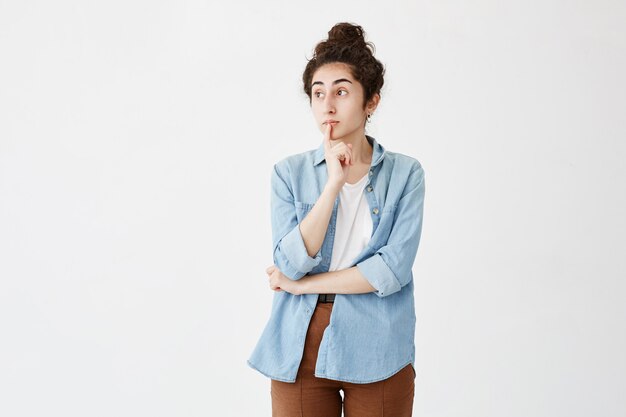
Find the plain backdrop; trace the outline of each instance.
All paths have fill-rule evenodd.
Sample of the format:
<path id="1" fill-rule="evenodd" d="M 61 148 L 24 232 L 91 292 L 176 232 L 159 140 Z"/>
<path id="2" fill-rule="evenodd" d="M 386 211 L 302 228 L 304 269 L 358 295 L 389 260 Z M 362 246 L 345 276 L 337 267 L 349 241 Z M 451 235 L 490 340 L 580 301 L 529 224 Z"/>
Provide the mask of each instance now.
<path id="1" fill-rule="evenodd" d="M 626 116 L 626 3 L 619 1 L 518 0 L 514 1 L 297 2 L 125 1 L 0 1 L 0 416 L 151 416 L 270 416 L 269 380 L 245 364 L 269 316 L 272 298 L 265 269 L 272 264 L 269 204 L 270 173 L 274 163 L 288 155 L 316 148 L 322 142 L 300 81 L 314 46 L 336 22 L 347 21 L 362 25 L 387 70 L 381 103 L 367 132 L 388 149 L 418 158 L 427 173 L 423 234 L 414 268 L 417 323 L 415 417 L 484 417 L 625 416 L 626 375 Z"/>

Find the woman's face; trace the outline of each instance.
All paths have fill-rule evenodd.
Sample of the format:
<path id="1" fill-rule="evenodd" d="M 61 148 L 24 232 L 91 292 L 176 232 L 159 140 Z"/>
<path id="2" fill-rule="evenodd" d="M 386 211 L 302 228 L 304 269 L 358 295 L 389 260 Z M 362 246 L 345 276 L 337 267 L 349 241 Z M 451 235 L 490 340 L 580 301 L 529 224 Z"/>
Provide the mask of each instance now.
<path id="1" fill-rule="evenodd" d="M 364 124 L 367 112 L 363 107 L 364 91 L 362 86 L 351 74 L 347 65 L 342 63 L 332 63 L 324 65 L 317 69 L 312 78 L 311 99 L 311 107 L 318 127 L 323 134 L 329 119 L 333 120 L 331 140 L 335 140 L 353 135 L 363 136 L 364 132 Z"/>

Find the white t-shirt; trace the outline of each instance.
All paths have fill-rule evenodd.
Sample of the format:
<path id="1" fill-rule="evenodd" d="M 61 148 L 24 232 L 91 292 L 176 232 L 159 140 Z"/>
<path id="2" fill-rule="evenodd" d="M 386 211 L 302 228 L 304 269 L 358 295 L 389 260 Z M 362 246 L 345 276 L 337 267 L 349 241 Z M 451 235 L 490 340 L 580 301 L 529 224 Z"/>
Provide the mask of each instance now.
<path id="1" fill-rule="evenodd" d="M 368 203 L 364 194 L 364 190 L 368 177 L 368 172 L 360 180 L 353 184 L 345 183 L 339 193 L 339 200 L 337 213 L 336 226 L 330 266 L 329 271 L 341 270 L 352 266 L 352 262 L 359 253 L 365 248 L 371 237 L 373 225 Z"/>

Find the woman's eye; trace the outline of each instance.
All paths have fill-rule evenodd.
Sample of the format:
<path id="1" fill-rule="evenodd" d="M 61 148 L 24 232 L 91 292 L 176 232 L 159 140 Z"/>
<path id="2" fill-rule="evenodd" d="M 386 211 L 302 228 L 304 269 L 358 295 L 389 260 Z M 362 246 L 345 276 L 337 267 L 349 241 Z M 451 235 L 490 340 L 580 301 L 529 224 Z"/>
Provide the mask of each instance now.
<path id="1" fill-rule="evenodd" d="M 339 90 L 338 93 L 344 92 L 347 93 L 347 90 Z"/>
<path id="2" fill-rule="evenodd" d="M 316 97 L 318 97 L 321 95 L 319 94 L 323 94 L 322 93 L 318 91 L 314 93 L 315 98 Z"/>

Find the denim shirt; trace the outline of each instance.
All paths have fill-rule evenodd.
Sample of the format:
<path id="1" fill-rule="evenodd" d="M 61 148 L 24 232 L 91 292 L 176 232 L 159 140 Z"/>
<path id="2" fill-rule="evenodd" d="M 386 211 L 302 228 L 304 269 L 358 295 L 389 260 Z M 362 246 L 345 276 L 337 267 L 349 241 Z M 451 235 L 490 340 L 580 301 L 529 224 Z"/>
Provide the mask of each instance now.
<path id="1" fill-rule="evenodd" d="M 388 378 L 410 363 L 414 366 L 415 356 L 414 332 L 416 323 L 412 267 L 415 259 L 421 235 L 425 187 L 424 170 L 417 159 L 387 150 L 372 137 L 365 135 L 374 150 L 365 192 L 373 223 L 373 231 L 369 242 L 352 263 L 376 290 L 372 292 L 359 294 L 336 294 L 329 324 L 323 333 L 314 373 L 316 377 L 355 383 L 370 383 Z M 322 246 L 314 258 L 308 255 L 298 226 L 319 198 L 328 179 L 323 142 L 318 148 L 286 157 L 275 164 L 271 176 L 271 216 L 274 264 L 290 279 L 298 280 L 305 276 L 329 271 L 339 200 L 337 196 Z M 247 363 L 251 367 L 267 377 L 284 382 L 295 382 L 302 356 L 309 323 L 317 304 L 318 294 L 294 295 L 283 290 L 274 293 L 270 317 Z"/>

